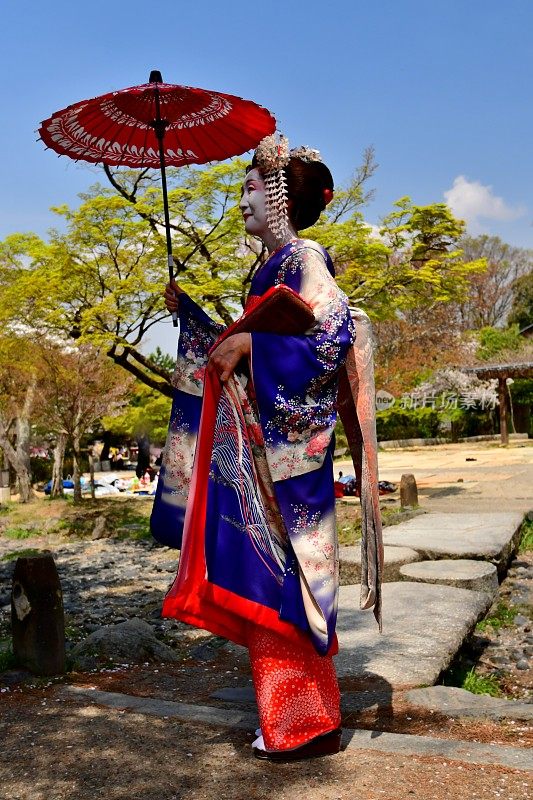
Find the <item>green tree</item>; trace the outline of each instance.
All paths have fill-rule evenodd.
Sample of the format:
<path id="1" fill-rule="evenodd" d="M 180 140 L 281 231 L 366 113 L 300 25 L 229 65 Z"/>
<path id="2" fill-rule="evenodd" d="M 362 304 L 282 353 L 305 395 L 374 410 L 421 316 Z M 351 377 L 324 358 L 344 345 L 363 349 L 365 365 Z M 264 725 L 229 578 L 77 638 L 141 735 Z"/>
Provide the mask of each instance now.
<path id="1" fill-rule="evenodd" d="M 17 234 L 0 243 L 0 288 L 3 294 L 0 324 L 16 327 L 23 320 L 28 329 L 52 335 L 63 341 L 94 345 L 149 388 L 171 397 L 169 364 L 142 353 L 146 335 L 158 321 L 169 318 L 161 300 L 167 272 L 162 223 L 162 206 L 158 175 L 150 171 L 106 170 L 111 188 L 94 187 L 82 197 L 82 205 L 74 211 L 63 205 L 55 210 L 66 223 L 66 232 L 52 231 L 47 243 L 32 234 Z M 376 167 L 372 151 L 368 150 L 348 187 L 338 190 L 332 202 L 315 227 L 304 234 L 315 238 L 330 249 L 339 271 L 339 282 L 353 303 L 360 303 L 378 320 L 461 296 L 471 274 L 484 263 L 465 261 L 457 244 L 464 227 L 443 204 L 420 207 L 404 197 L 384 220 L 378 238 L 364 220 L 360 209 L 370 196 L 366 186 Z M 175 267 L 182 287 L 220 320 L 229 323 L 241 311 L 252 277 L 267 255 L 258 241 L 244 235 L 238 202 L 245 162 L 238 160 L 208 168 L 186 168 L 169 171 L 169 197 Z"/>
<path id="2" fill-rule="evenodd" d="M 149 330 L 159 321 L 168 318 L 161 294 L 167 279 L 166 257 L 162 227 L 161 191 L 149 173 L 126 171 L 111 175 L 115 189 L 107 189 L 97 186 L 82 197 L 82 204 L 76 211 L 64 206 L 54 209 L 66 221 L 67 233 L 52 231 L 48 243 L 32 235 L 9 236 L 0 246 L 0 283 L 5 301 L 0 312 L 0 322 L 16 324 L 23 318 L 28 325 L 63 338 L 104 348 L 110 358 L 149 386 L 170 396 L 170 377 L 167 369 L 143 354 L 142 345 Z M 237 202 L 244 164 L 237 161 L 205 169 L 184 169 L 171 172 L 172 189 L 169 194 L 176 268 L 184 289 L 216 315 L 228 322 L 240 307 L 255 269 L 260 262 L 263 253 L 241 236 L 242 224 Z"/>
<path id="3" fill-rule="evenodd" d="M 533 323 L 533 267 L 529 272 L 516 279 L 513 284 L 513 297 L 510 315 L 509 316 L 509 323 L 516 323 L 522 329 Z"/>
<path id="4" fill-rule="evenodd" d="M 176 366 L 176 360 L 171 356 L 167 353 L 164 353 L 158 345 L 155 351 L 149 355 L 149 361 L 166 370 L 167 372 L 172 373 Z"/>
<path id="5" fill-rule="evenodd" d="M 312 232 L 323 245 L 331 249 L 339 272 L 338 282 L 353 303 L 362 305 L 376 319 L 391 319 L 401 312 L 419 308 L 426 309 L 434 304 L 461 298 L 467 290 L 470 276 L 486 267 L 484 260 L 466 261 L 458 243 L 464 231 L 464 223 L 454 218 L 448 207 L 441 203 L 424 206 L 414 205 L 409 198 L 405 197 L 395 203 L 395 209 L 383 219 L 378 236 L 365 224 L 360 211 L 354 211 L 347 220 L 330 221 L 326 217 Z"/>
<path id="6" fill-rule="evenodd" d="M 494 359 L 503 353 L 514 352 L 519 351 L 526 344 L 523 339 L 519 334 L 519 329 L 518 325 L 512 325 L 505 329 L 501 329 L 492 327 L 485 327 L 477 332 L 477 336 L 478 346 L 476 356 L 483 361 L 489 361 Z"/>
<path id="7" fill-rule="evenodd" d="M 172 401 L 164 395 L 141 382 L 136 381 L 130 395 L 128 404 L 120 413 L 112 417 L 104 417 L 102 423 L 106 430 L 121 437 L 137 439 L 141 436 L 146 436 L 153 442 L 161 446 L 165 443 Z"/>
<path id="8" fill-rule="evenodd" d="M 486 270 L 471 275 L 468 288 L 464 298 L 458 305 L 460 323 L 463 330 L 475 330 L 487 327 L 500 327 L 506 324 L 508 316 L 520 286 L 526 286 L 529 278 L 529 285 L 533 288 L 533 251 L 509 245 L 495 236 L 482 235 L 477 237 L 463 236 L 459 242 L 466 259 L 471 261 L 485 259 L 487 266 Z M 530 312 L 533 320 L 533 289 L 530 287 Z M 519 320 L 509 319 L 510 323 Z"/>

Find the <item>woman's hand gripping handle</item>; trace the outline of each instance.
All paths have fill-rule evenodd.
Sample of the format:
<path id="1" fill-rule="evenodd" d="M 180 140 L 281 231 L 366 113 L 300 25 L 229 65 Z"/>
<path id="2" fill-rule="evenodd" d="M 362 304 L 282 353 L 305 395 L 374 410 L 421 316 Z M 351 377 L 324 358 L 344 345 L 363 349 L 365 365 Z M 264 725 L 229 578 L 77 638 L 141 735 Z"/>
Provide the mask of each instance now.
<path id="1" fill-rule="evenodd" d="M 175 328 L 177 324 L 177 315 L 179 304 L 178 298 L 180 294 L 184 293 L 177 283 L 173 280 L 165 286 L 164 296 L 165 303 L 167 310 L 171 313 L 174 323 Z"/>

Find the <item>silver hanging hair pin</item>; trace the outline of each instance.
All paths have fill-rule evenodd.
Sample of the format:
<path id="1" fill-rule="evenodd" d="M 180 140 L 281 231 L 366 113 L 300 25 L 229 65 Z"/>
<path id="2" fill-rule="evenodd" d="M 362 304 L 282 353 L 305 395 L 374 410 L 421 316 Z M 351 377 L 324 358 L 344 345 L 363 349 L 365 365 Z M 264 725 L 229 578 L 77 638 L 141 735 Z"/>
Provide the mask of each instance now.
<path id="1" fill-rule="evenodd" d="M 262 139 L 255 151 L 256 162 L 264 178 L 265 188 L 265 199 L 266 213 L 268 226 L 280 244 L 290 237 L 288 213 L 288 203 L 287 184 L 284 169 L 288 164 L 290 159 L 288 139 L 282 135 L 272 134 Z"/>
<path id="2" fill-rule="evenodd" d="M 307 163 L 321 161 L 321 156 L 319 151 L 304 145 L 289 150 L 288 138 L 281 134 L 275 133 L 263 138 L 255 150 L 255 158 L 257 165 L 263 176 L 265 185 L 265 201 L 268 226 L 280 244 L 285 243 L 290 237 L 288 213 L 288 199 L 287 182 L 284 168 L 288 165 L 291 158 L 299 159 Z"/>

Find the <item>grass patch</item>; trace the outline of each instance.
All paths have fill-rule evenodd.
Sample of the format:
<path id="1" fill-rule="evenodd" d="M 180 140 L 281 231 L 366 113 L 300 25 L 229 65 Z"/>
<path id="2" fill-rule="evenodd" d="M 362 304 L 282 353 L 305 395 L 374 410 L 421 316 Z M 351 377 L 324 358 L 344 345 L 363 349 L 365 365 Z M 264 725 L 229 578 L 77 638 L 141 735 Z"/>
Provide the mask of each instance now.
<path id="1" fill-rule="evenodd" d="M 502 690 L 498 680 L 495 675 L 477 675 L 473 666 L 465 675 L 460 687 L 474 694 L 483 695 L 489 695 L 493 697 L 502 697 Z"/>
<path id="2" fill-rule="evenodd" d="M 525 519 L 521 529 L 519 546 L 518 551 L 520 553 L 524 553 L 533 550 L 533 520 Z"/>
<path id="3" fill-rule="evenodd" d="M 79 504 L 75 505 L 62 499 L 39 498 L 29 504 L 12 503 L 7 507 L 2 520 L 6 527 L 1 534 L 8 538 L 20 540 L 34 536 L 60 535 L 79 538 L 85 538 L 91 535 L 97 518 L 102 515 L 106 518 L 107 528 L 112 532 L 118 531 L 120 538 L 144 539 L 149 537 L 149 518 L 152 507 L 152 502 L 129 496 L 110 496 L 93 500 L 86 498 Z"/>
<path id="4" fill-rule="evenodd" d="M 8 553 L 2 556 L 0 559 L 1 562 L 9 562 L 14 560 L 20 557 L 29 557 L 41 554 L 40 550 L 33 548 L 27 548 L 25 549 L 19 550 Z"/>
<path id="5" fill-rule="evenodd" d="M 514 622 L 514 618 L 518 612 L 517 608 L 513 606 L 508 606 L 504 601 L 500 600 L 495 608 L 484 619 L 477 623 L 476 627 L 476 631 L 483 631 L 490 627 L 496 631 L 504 627 L 511 627 Z"/>
<path id="6" fill-rule="evenodd" d="M 361 525 L 361 511 L 359 501 L 355 502 L 344 502 L 339 499 L 336 503 L 336 520 L 339 545 L 353 545 L 361 539 L 362 532 Z"/>
<path id="7" fill-rule="evenodd" d="M 121 539 L 130 539 L 136 541 L 144 540 L 153 538 L 152 537 L 152 536 L 148 522 L 135 528 L 130 529 L 127 533 L 122 530 L 118 538 Z"/>
<path id="8" fill-rule="evenodd" d="M 4 529 L 3 534 L 5 537 L 16 540 L 23 540 L 35 536 L 38 532 L 35 528 L 23 527 L 19 527 L 15 526 Z"/>
<path id="9" fill-rule="evenodd" d="M 489 695 L 495 697 L 499 697 L 506 696 L 504 692 L 497 676 L 492 674 L 482 675 L 476 674 L 476 669 L 472 662 L 463 653 L 459 653 L 452 664 L 444 674 L 442 678 L 442 685 L 462 688 L 474 694 L 483 695 Z"/>
<path id="10" fill-rule="evenodd" d="M 357 544 L 361 538 L 362 534 L 361 521 L 361 509 L 358 498 L 355 502 L 345 501 L 338 499 L 336 503 L 336 516 L 338 540 L 340 546 Z M 399 508 L 381 507 L 381 515 L 383 526 L 388 526 L 398 524 L 412 517 L 412 509 L 406 510 Z"/>

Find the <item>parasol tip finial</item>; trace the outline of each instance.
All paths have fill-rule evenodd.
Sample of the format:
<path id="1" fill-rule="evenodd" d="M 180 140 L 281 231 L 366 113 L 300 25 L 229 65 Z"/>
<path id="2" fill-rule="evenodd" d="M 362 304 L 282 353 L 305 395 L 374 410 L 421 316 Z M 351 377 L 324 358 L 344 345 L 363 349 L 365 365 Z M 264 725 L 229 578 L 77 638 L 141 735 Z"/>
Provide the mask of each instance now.
<path id="1" fill-rule="evenodd" d="M 163 81 L 161 73 L 159 70 L 153 70 L 150 72 L 149 83 L 163 83 Z"/>

